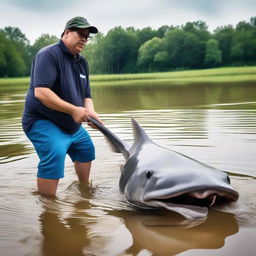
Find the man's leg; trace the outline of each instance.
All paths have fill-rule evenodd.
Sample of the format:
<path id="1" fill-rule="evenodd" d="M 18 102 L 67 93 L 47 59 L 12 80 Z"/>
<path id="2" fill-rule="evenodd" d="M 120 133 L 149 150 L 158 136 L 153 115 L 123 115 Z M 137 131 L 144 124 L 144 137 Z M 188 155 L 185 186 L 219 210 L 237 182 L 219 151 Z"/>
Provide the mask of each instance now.
<path id="1" fill-rule="evenodd" d="M 68 153 L 74 163 L 74 165 L 78 178 L 81 182 L 87 183 L 89 182 L 89 178 L 91 166 L 91 162 L 95 159 L 95 149 L 92 141 L 90 136 L 86 130 L 81 126 L 79 130 L 74 134 L 72 135 L 73 141 L 73 142 L 68 151 Z"/>
<path id="2" fill-rule="evenodd" d="M 64 164 L 67 150 L 71 140 L 71 135 L 66 134 L 59 128 L 51 122 L 46 120 L 37 120 L 32 126 L 30 130 L 27 134 L 28 138 L 30 139 L 34 146 L 40 160 L 38 167 L 37 180 L 37 184 L 39 193 L 45 196 L 52 196 L 56 194 L 59 179 L 64 177 Z"/>
<path id="3" fill-rule="evenodd" d="M 81 182 L 87 183 L 89 182 L 89 178 L 91 166 L 91 161 L 89 162 L 81 162 L 75 161 L 74 164 L 75 168 L 78 178 Z"/>
<path id="4" fill-rule="evenodd" d="M 54 196 L 56 193 L 58 185 L 59 179 L 51 179 L 39 178 L 38 176 L 37 181 L 38 192 L 42 195 L 45 196 Z"/>

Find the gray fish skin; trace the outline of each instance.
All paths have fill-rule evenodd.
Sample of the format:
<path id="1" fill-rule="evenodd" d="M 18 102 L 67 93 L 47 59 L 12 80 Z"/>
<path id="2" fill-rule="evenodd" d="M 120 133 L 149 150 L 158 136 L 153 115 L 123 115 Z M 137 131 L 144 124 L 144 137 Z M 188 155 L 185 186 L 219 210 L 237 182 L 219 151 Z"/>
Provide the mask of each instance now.
<path id="1" fill-rule="evenodd" d="M 120 190 L 128 201 L 135 206 L 142 208 L 164 208 L 178 213 L 189 219 L 194 219 L 205 218 L 208 213 L 208 208 L 217 202 L 224 201 L 236 201 L 240 195 L 231 187 L 229 178 L 226 173 L 182 154 L 160 146 L 153 142 L 139 124 L 133 118 L 132 120 L 134 135 L 134 144 L 130 146 L 122 141 L 108 129 L 94 119 L 90 118 L 90 121 L 104 134 L 115 149 L 115 152 L 119 152 L 123 154 L 126 160 L 125 164 L 121 168 L 122 172 L 120 178 L 119 184 Z"/>

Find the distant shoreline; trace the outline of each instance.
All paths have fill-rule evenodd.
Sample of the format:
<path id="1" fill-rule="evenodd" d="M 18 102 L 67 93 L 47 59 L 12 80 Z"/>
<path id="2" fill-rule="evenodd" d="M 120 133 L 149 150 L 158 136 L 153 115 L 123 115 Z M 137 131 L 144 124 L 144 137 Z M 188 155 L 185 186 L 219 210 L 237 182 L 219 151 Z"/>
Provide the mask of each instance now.
<path id="1" fill-rule="evenodd" d="M 121 85 L 123 86 L 128 85 L 132 86 L 141 85 L 154 85 L 158 84 L 165 85 L 173 85 L 201 83 L 209 84 L 210 83 L 222 83 L 255 82 L 256 86 L 256 66 L 249 66 L 245 67 L 234 67 L 218 68 L 195 70 L 178 71 L 164 72 L 144 73 L 124 74 L 114 74 L 94 75 L 90 75 L 90 80 L 91 86 L 116 86 Z M 0 88 L 5 88 L 11 86 L 15 86 L 22 87 L 29 84 L 30 78 L 28 77 L 21 77 L 17 78 L 0 78 Z"/>

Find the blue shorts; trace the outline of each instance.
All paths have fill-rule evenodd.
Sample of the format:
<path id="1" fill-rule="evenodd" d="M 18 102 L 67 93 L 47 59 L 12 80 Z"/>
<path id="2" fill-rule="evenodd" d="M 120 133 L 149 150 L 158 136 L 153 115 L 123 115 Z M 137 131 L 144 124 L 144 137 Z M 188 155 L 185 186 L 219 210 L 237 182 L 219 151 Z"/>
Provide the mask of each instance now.
<path id="1" fill-rule="evenodd" d="M 53 123 L 47 120 L 37 120 L 32 126 L 28 133 L 26 134 L 27 136 L 33 144 L 38 155 L 40 160 L 38 167 L 38 172 L 37 177 L 49 179 L 58 179 L 64 177 L 64 166 L 66 154 L 69 155 L 73 162 L 77 161 L 80 162 L 89 162 L 95 159 L 95 149 L 92 141 L 87 131 L 81 126 L 77 132 L 73 134 L 69 134 L 65 133 L 57 126 Z"/>

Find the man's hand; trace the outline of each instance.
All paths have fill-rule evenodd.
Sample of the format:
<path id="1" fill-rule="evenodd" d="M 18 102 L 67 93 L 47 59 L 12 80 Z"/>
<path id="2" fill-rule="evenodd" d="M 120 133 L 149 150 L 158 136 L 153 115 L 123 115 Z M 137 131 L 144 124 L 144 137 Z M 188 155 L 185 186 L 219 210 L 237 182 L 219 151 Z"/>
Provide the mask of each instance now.
<path id="1" fill-rule="evenodd" d="M 87 108 L 83 107 L 76 106 L 67 102 L 63 100 L 56 94 L 50 89 L 45 87 L 36 87 L 34 93 L 35 91 L 35 97 L 39 100 L 46 106 L 51 109 L 65 113 L 66 113 L 72 116 L 73 120 L 77 123 L 81 124 L 82 122 L 87 121 L 88 113 Z"/>
<path id="2" fill-rule="evenodd" d="M 86 98 L 85 101 L 84 107 L 76 106 L 67 102 L 63 100 L 50 89 L 45 87 L 36 87 L 35 90 L 35 97 L 39 100 L 46 106 L 51 109 L 59 111 L 71 115 L 71 116 L 76 123 L 80 124 L 83 122 L 87 122 L 89 116 L 97 120 L 101 123 L 103 124 L 103 123 L 98 116 L 94 109 L 93 102 L 91 98 Z M 91 122 L 88 122 L 88 123 L 91 127 L 96 128 Z"/>
<path id="3" fill-rule="evenodd" d="M 83 107 L 74 107 L 71 112 L 71 115 L 74 121 L 77 123 L 81 124 L 82 122 L 86 122 L 88 117 L 87 109 Z"/>
<path id="4" fill-rule="evenodd" d="M 87 110 L 87 112 L 88 116 L 89 116 L 95 119 L 101 123 L 103 124 L 103 122 L 102 122 L 94 108 L 93 100 L 90 98 L 86 98 L 84 103 L 85 107 Z M 93 123 L 89 122 L 88 121 L 88 125 L 95 129 L 97 129 L 97 128 Z"/>

